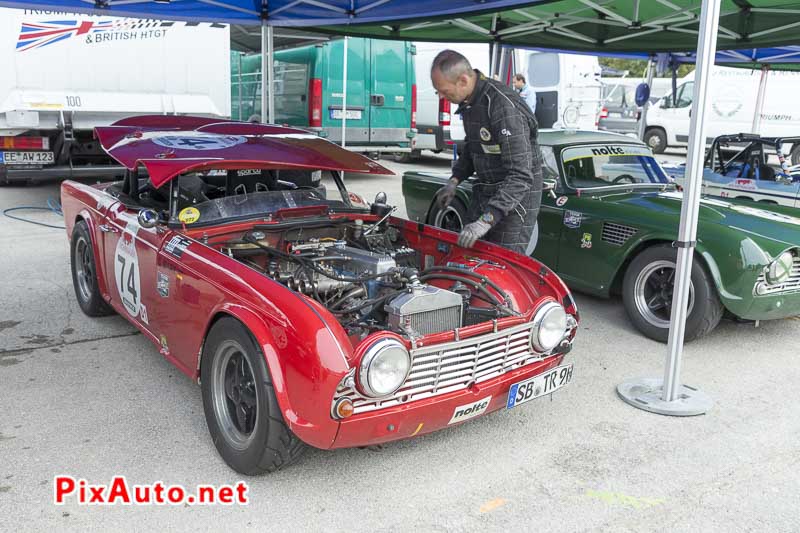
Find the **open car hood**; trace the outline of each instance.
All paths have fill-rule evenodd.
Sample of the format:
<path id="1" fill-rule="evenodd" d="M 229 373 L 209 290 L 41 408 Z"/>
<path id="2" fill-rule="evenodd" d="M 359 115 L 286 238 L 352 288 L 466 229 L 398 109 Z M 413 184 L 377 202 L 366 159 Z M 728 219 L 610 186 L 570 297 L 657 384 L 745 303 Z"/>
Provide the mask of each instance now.
<path id="1" fill-rule="evenodd" d="M 109 126 L 95 128 L 96 136 L 104 149 L 110 156 L 128 169 L 133 170 L 140 164 L 145 166 L 153 186 L 160 187 L 175 177 L 186 172 L 207 169 L 241 169 L 245 168 L 330 170 L 374 174 L 394 174 L 390 170 L 362 155 L 347 150 L 314 134 L 299 129 L 270 125 L 231 121 L 201 117 L 155 115 L 125 118 Z"/>

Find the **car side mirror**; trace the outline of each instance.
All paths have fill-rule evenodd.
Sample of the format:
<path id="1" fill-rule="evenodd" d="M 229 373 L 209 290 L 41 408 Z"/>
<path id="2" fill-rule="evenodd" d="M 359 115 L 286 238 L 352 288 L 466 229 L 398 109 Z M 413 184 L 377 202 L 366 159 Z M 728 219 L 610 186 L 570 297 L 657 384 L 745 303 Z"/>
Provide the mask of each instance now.
<path id="1" fill-rule="evenodd" d="M 139 225 L 143 228 L 149 229 L 153 228 L 158 225 L 159 221 L 159 217 L 158 213 L 154 210 L 145 208 L 140 210 L 138 214 L 138 221 Z"/>
<path id="2" fill-rule="evenodd" d="M 376 204 L 383 205 L 387 204 L 387 195 L 385 192 L 381 191 L 376 194 L 374 202 Z"/>
<path id="3" fill-rule="evenodd" d="M 545 178 L 547 179 L 543 179 L 543 183 L 542 190 L 553 198 L 556 198 L 555 191 L 558 182 L 554 179 L 549 179 Z"/>

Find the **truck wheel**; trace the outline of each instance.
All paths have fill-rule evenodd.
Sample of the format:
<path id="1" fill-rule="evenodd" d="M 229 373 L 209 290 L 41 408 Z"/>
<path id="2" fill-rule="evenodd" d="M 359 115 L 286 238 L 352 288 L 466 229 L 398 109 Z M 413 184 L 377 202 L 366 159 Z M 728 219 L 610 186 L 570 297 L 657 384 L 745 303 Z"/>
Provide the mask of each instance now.
<path id="1" fill-rule="evenodd" d="M 256 475 L 275 471 L 289 464 L 300 456 L 306 446 L 293 434 L 284 421 L 273 387 L 263 354 L 245 327 L 236 319 L 225 317 L 217 321 L 210 331 L 203 347 L 201 370 L 202 393 L 205 416 L 212 439 L 219 453 L 230 467 L 241 474 Z"/>
<path id="2" fill-rule="evenodd" d="M 644 141 L 652 150 L 655 154 L 659 154 L 663 153 L 667 146 L 667 139 L 665 131 L 660 128 L 651 128 L 646 130 L 644 137 Z"/>
<path id="3" fill-rule="evenodd" d="M 461 231 L 467 220 L 467 212 L 466 208 L 458 198 L 454 198 L 450 205 L 442 211 L 434 200 L 434 204 L 431 209 L 429 217 L 429 224 L 457 233 Z"/>
<path id="4" fill-rule="evenodd" d="M 635 257 L 626 270 L 623 285 L 623 300 L 626 311 L 631 321 L 638 330 L 649 338 L 666 343 L 668 339 L 671 312 L 672 298 L 676 268 L 677 250 L 668 245 L 661 245 L 648 248 Z M 685 341 L 690 341 L 701 337 L 711 331 L 718 325 L 724 309 L 711 278 L 700 261 L 695 259 L 692 266 L 688 317 L 686 322 Z"/>
<path id="5" fill-rule="evenodd" d="M 790 154 L 791 165 L 796 165 L 800 164 L 800 144 L 797 144 L 792 147 Z"/>
<path id="6" fill-rule="evenodd" d="M 85 221 L 78 221 L 73 230 L 70 248 L 70 260 L 74 290 L 81 310 L 90 317 L 99 317 L 111 315 L 114 311 L 103 298 L 100 292 L 97 277 L 97 270 L 94 257 L 94 249 L 91 234 Z"/>
<path id="7" fill-rule="evenodd" d="M 404 152 L 395 154 L 395 161 L 406 164 L 411 163 L 417 160 L 421 157 L 421 150 L 413 150 L 410 152 Z"/>

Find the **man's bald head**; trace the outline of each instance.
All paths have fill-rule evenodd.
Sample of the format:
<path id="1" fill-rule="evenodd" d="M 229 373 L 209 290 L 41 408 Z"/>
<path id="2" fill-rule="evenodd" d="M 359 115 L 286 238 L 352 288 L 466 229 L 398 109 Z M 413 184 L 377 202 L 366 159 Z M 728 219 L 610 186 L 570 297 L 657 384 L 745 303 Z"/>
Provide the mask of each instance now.
<path id="1" fill-rule="evenodd" d="M 434 58 L 431 68 L 431 78 L 433 86 L 440 95 L 452 103 L 459 104 L 465 100 L 473 91 L 477 77 L 468 60 L 461 54 L 453 50 L 443 50 Z"/>

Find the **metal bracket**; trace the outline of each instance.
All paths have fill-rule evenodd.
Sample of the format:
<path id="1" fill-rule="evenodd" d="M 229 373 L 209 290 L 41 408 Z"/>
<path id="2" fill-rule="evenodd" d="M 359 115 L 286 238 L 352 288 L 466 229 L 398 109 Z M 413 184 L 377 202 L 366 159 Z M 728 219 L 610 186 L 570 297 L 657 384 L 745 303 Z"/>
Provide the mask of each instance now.
<path id="1" fill-rule="evenodd" d="M 675 248 L 695 248 L 697 243 L 697 241 L 677 241 L 677 240 L 672 242 L 672 247 Z"/>

